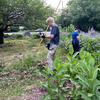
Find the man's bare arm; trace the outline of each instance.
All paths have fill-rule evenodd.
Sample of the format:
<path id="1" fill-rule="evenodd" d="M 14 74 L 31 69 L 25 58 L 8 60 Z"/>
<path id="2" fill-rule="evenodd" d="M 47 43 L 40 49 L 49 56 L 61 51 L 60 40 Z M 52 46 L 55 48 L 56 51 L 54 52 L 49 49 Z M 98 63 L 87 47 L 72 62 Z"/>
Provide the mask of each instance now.
<path id="1" fill-rule="evenodd" d="M 77 38 L 80 43 L 80 39 L 78 35 Z"/>
<path id="2" fill-rule="evenodd" d="M 54 34 L 53 34 L 49 36 L 46 36 L 46 38 L 50 39 L 54 38 Z"/>

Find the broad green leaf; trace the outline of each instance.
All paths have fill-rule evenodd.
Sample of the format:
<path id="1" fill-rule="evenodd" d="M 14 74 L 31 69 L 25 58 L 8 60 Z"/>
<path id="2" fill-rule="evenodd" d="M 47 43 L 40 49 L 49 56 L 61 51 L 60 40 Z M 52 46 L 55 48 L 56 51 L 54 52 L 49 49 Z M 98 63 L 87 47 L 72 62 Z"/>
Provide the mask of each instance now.
<path id="1" fill-rule="evenodd" d="M 72 55 L 73 55 L 74 52 L 73 47 L 71 44 L 69 47 L 69 54 Z"/>
<path id="2" fill-rule="evenodd" d="M 100 90 L 100 86 L 98 86 L 95 91 L 95 94 L 98 99 L 96 100 L 100 100 L 100 91 L 97 90 Z"/>
<path id="3" fill-rule="evenodd" d="M 88 97 L 90 97 L 94 96 L 94 94 L 88 93 Z"/>
<path id="4" fill-rule="evenodd" d="M 41 81 L 40 83 L 45 87 L 48 88 L 48 84 L 45 82 Z"/>
<path id="5" fill-rule="evenodd" d="M 48 94 L 46 95 L 41 99 L 44 100 L 50 100 L 50 95 Z"/>
<path id="6" fill-rule="evenodd" d="M 64 68 L 60 68 L 57 73 L 56 75 L 62 75 L 63 69 Z"/>
<path id="7" fill-rule="evenodd" d="M 84 85 L 84 86 L 88 88 L 89 86 L 89 84 L 87 80 L 84 76 L 80 75 L 77 75 L 77 79 L 78 77 L 81 82 L 80 83 L 82 82 Z"/>
<path id="8" fill-rule="evenodd" d="M 64 94 L 59 93 L 59 96 L 60 100 L 66 100 L 64 96 L 62 95 Z"/>
<path id="9" fill-rule="evenodd" d="M 94 81 L 97 77 L 98 71 L 100 71 L 100 68 L 99 70 L 98 66 L 96 66 L 93 71 L 93 73 L 94 71 L 93 76 Z"/>
<path id="10" fill-rule="evenodd" d="M 58 88 L 53 88 L 51 89 L 53 93 L 54 92 L 58 93 Z"/>
<path id="11" fill-rule="evenodd" d="M 70 55 L 66 55 L 69 62 L 71 62 L 72 59 Z"/>
<path id="12" fill-rule="evenodd" d="M 72 56 L 74 58 L 80 53 L 78 52 L 76 53 Z"/>
<path id="13" fill-rule="evenodd" d="M 48 74 L 50 74 L 50 72 L 51 72 L 49 67 L 47 66 L 45 66 L 46 71 L 44 71 Z"/>
<path id="14" fill-rule="evenodd" d="M 48 75 L 43 72 L 40 72 L 40 73 L 44 78 L 48 79 Z"/>
<path id="15" fill-rule="evenodd" d="M 88 97 L 87 93 L 83 92 L 79 92 L 79 93 L 82 97 L 84 100 L 92 100 L 92 99 Z"/>
<path id="16" fill-rule="evenodd" d="M 97 87 L 100 86 L 100 81 L 99 80 L 95 80 L 93 84 L 93 91 L 96 91 Z"/>

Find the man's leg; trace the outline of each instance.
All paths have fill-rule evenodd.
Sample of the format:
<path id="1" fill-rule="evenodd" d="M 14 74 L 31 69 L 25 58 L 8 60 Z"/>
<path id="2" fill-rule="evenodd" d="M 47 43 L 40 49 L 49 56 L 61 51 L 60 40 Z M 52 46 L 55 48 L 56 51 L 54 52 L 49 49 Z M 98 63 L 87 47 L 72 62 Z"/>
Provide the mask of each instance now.
<path id="1" fill-rule="evenodd" d="M 51 71 L 53 71 L 53 64 L 54 58 L 55 60 L 57 46 L 55 46 L 55 48 L 49 51 L 47 58 L 48 65 Z"/>
<path id="2" fill-rule="evenodd" d="M 55 60 L 56 56 L 56 50 L 53 56 L 53 62 Z"/>
<path id="3" fill-rule="evenodd" d="M 76 45 L 77 49 L 76 47 L 76 52 L 79 52 L 79 43 L 77 43 Z"/>
<path id="4" fill-rule="evenodd" d="M 47 56 L 47 62 L 50 69 L 51 72 L 53 68 L 53 63 L 52 54 L 53 56 L 52 50 L 50 50 Z"/>
<path id="5" fill-rule="evenodd" d="M 74 43 L 72 43 L 74 51 L 75 54 L 76 51 L 76 47 Z"/>

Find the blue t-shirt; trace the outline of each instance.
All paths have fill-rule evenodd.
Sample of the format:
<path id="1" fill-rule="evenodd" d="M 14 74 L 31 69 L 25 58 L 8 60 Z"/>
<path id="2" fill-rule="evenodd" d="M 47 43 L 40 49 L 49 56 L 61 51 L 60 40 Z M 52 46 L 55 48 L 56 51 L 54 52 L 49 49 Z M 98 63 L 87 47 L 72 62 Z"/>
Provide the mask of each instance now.
<path id="1" fill-rule="evenodd" d="M 51 33 L 52 34 L 54 34 L 54 39 L 53 37 L 50 41 L 50 43 L 57 45 L 59 45 L 59 41 L 60 37 L 59 35 L 60 31 L 59 33 L 59 29 L 58 25 L 55 24 L 52 28 Z"/>
<path id="2" fill-rule="evenodd" d="M 73 32 L 72 35 L 72 39 L 73 37 L 72 42 L 80 43 L 79 42 L 77 38 L 77 36 L 79 36 L 78 32 Z"/>

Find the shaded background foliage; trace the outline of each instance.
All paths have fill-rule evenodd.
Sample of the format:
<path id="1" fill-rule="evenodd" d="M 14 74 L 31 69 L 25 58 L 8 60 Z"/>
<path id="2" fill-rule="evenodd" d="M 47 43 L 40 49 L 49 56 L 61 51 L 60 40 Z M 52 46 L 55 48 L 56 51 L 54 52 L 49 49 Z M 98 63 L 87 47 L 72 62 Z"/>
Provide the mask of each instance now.
<path id="1" fill-rule="evenodd" d="M 61 15 L 58 19 L 58 23 L 62 25 L 62 27 L 65 27 L 71 24 L 73 24 L 77 27 L 84 31 L 88 31 L 88 29 L 93 27 L 95 30 L 100 31 L 100 22 L 99 24 L 100 20 L 100 1 L 98 0 L 70 0 L 67 6 L 67 8 L 63 10 Z"/>

